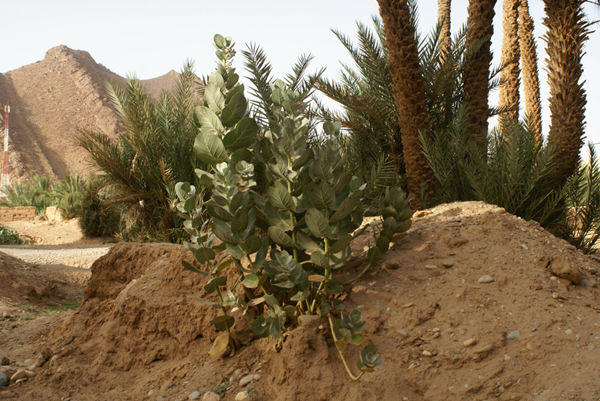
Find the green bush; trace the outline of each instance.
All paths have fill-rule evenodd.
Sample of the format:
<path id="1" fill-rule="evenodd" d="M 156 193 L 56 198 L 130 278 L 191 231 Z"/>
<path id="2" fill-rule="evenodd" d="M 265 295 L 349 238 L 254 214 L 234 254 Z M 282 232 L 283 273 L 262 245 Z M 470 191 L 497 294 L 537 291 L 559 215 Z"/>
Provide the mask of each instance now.
<path id="1" fill-rule="evenodd" d="M 92 176 L 88 181 L 87 187 L 81 199 L 81 207 L 79 216 L 79 224 L 84 234 L 89 237 L 104 237 L 113 236 L 120 231 L 121 223 L 121 211 L 117 205 L 110 203 L 110 191 L 106 189 L 102 177 Z"/>
<path id="2" fill-rule="evenodd" d="M 124 130 L 115 138 L 105 133 L 82 130 L 78 142 L 88 153 L 104 175 L 103 184 L 111 195 L 111 205 L 118 205 L 123 212 L 120 233 L 125 238 L 140 240 L 172 240 L 178 237 L 178 228 L 181 222 L 171 206 L 176 197 L 174 191 L 175 184 L 180 181 L 193 181 L 196 162 L 193 157 L 192 146 L 198 128 L 194 118 L 193 111 L 200 98 L 195 89 L 196 77 L 192 70 L 192 65 L 188 63 L 181 74 L 175 90 L 170 93 L 162 93 L 159 99 L 155 101 L 150 98 L 139 80 L 131 79 L 124 90 L 116 85 L 108 85 L 108 93 Z"/>
<path id="3" fill-rule="evenodd" d="M 309 145 L 308 133 L 311 126 L 304 94 L 277 80 L 270 88 L 268 128 L 259 134 L 259 125 L 249 114 L 243 87 L 231 65 L 234 52 L 231 40 L 216 34 L 215 41 L 219 62 L 217 70 L 209 77 L 203 104 L 195 110 L 201 129 L 194 142 L 195 156 L 210 167 L 196 170 L 199 183 L 210 190 L 210 198 L 206 201 L 198 194 L 195 186 L 181 182 L 175 187 L 178 198 L 177 209 L 186 217 L 184 227 L 192 239 L 187 245 L 202 266 L 201 270 L 186 263 L 185 268 L 211 277 L 204 289 L 207 294 L 216 293 L 223 312 L 212 321 L 216 329 L 223 332 L 214 343 L 222 348 L 228 344 L 235 348 L 237 343 L 230 330 L 235 320 L 228 311 L 233 305 L 246 310 L 258 304 L 259 312 L 250 326 L 256 335 L 280 339 L 282 332 L 295 325 L 299 315 L 314 315 L 327 320 L 337 349 L 350 377 L 357 379 L 384 361 L 371 343 L 362 350 L 358 364 L 361 373 L 354 377 L 342 353 L 343 344 L 361 344 L 364 323 L 358 310 L 346 312 L 340 298 L 346 287 L 365 273 L 410 226 L 412 213 L 400 187 L 387 188 L 379 204 L 382 227 L 368 253 L 362 270 L 352 275 L 350 242 L 358 235 L 365 211 L 363 204 L 366 184 L 346 169 L 342 148 L 332 143 Z M 232 265 L 239 274 L 238 282 L 256 296 L 247 302 L 239 298 L 227 284 L 223 269 Z M 339 124 L 326 123 L 323 128 L 329 136 L 339 129 Z M 222 242 L 215 246 L 215 236 Z"/>
<path id="4" fill-rule="evenodd" d="M 8 229 L 0 224 L 0 244 L 5 245 L 14 245 L 23 244 L 23 242 L 17 233 L 12 230 Z"/>

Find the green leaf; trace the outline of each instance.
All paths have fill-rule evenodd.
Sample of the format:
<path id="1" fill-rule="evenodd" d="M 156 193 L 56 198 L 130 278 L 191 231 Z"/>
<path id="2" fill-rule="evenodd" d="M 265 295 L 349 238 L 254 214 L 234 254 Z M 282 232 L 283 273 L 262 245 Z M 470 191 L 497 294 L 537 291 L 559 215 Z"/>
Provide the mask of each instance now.
<path id="1" fill-rule="evenodd" d="M 197 106 L 194 111 L 196 117 L 202 129 L 217 135 L 220 136 L 226 131 L 223 125 L 217 114 L 209 108 L 204 106 Z"/>
<path id="2" fill-rule="evenodd" d="M 250 255 L 257 252 L 261 248 L 262 242 L 260 238 L 256 235 L 252 235 L 246 240 L 244 245 L 246 249 L 246 252 Z"/>
<path id="3" fill-rule="evenodd" d="M 335 282 L 331 281 L 326 283 L 326 289 L 329 294 L 334 294 L 332 295 L 340 294 L 343 292 L 344 288 L 342 284 Z"/>
<path id="4" fill-rule="evenodd" d="M 373 371 L 374 368 L 380 365 L 384 362 L 384 357 L 376 353 L 376 349 L 373 343 L 369 342 L 365 348 L 360 352 L 360 358 L 357 364 L 358 368 L 362 371 Z"/>
<path id="5" fill-rule="evenodd" d="M 213 219 L 213 231 L 216 236 L 224 242 L 229 243 L 235 243 L 235 238 L 232 231 L 226 223 L 220 220 Z"/>
<path id="6" fill-rule="evenodd" d="M 294 247 L 295 245 L 291 237 L 280 228 L 276 226 L 270 226 L 268 230 L 269 237 L 277 244 L 286 247 Z"/>
<path id="7" fill-rule="evenodd" d="M 194 149 L 196 156 L 202 161 L 208 164 L 217 164 L 225 161 L 228 159 L 228 155 L 220 138 L 213 134 L 201 131 L 195 138 Z"/>
<path id="8" fill-rule="evenodd" d="M 309 237 L 304 234 L 300 232 L 296 233 L 296 240 L 298 244 L 299 245 L 304 249 L 309 252 L 319 252 L 324 253 L 324 250 L 315 242 Z"/>
<path id="9" fill-rule="evenodd" d="M 238 244 L 232 244 L 228 243 L 227 242 L 226 247 L 230 256 L 235 259 L 239 260 L 243 259 L 246 255 L 246 253 L 242 247 Z"/>
<path id="10" fill-rule="evenodd" d="M 319 316 L 322 317 L 328 316 L 331 310 L 331 305 L 328 303 L 323 303 L 320 308 L 319 311 Z"/>
<path id="11" fill-rule="evenodd" d="M 336 253 L 343 250 L 349 245 L 352 240 L 352 235 L 348 234 L 346 234 L 340 238 L 332 244 L 329 250 L 330 253 Z"/>
<path id="12" fill-rule="evenodd" d="M 201 247 L 197 249 L 195 249 L 191 252 L 193 253 L 195 259 L 200 263 L 205 263 L 210 260 L 214 259 L 215 255 L 215 253 L 211 248 Z"/>
<path id="13" fill-rule="evenodd" d="M 222 207 L 217 205 L 214 201 L 208 201 L 205 205 L 206 209 L 210 215 L 224 221 L 231 221 L 232 219 L 232 215 L 226 210 Z"/>
<path id="14" fill-rule="evenodd" d="M 343 200 L 333 215 L 331 217 L 329 222 L 334 223 L 348 216 L 359 207 L 361 206 L 360 199 L 356 196 L 351 196 Z"/>
<path id="15" fill-rule="evenodd" d="M 313 235 L 320 238 L 328 238 L 331 234 L 330 230 L 329 223 L 323 214 L 318 210 L 314 208 L 311 208 L 306 211 L 305 218 L 306 224 Z"/>
<path id="16" fill-rule="evenodd" d="M 235 319 L 231 316 L 220 315 L 220 316 L 215 317 L 212 321 L 212 322 L 215 327 L 217 331 L 225 331 L 232 327 L 235 321 Z"/>
<path id="17" fill-rule="evenodd" d="M 301 302 L 306 300 L 307 298 L 307 296 L 305 292 L 304 291 L 300 291 L 291 297 L 290 298 L 291 301 L 297 302 Z"/>
<path id="18" fill-rule="evenodd" d="M 208 83 L 204 92 L 204 99 L 208 107 L 216 113 L 220 113 L 225 105 L 225 98 L 221 90 L 224 85 L 224 81 L 222 76 L 217 70 L 209 76 Z"/>
<path id="19" fill-rule="evenodd" d="M 210 274 L 206 272 L 198 269 L 186 261 L 182 261 L 182 264 L 184 268 L 195 273 L 201 274 L 203 275 L 207 275 Z"/>
<path id="20" fill-rule="evenodd" d="M 235 214 L 232 220 L 231 225 L 232 232 L 236 233 L 240 233 L 241 232 L 247 227 L 248 223 L 248 213 L 246 210 L 240 209 Z"/>
<path id="21" fill-rule="evenodd" d="M 319 252 L 314 252 L 312 253 L 311 254 L 311 261 L 316 265 L 323 268 L 328 268 L 329 266 L 329 261 L 328 259 L 323 253 Z"/>
<path id="22" fill-rule="evenodd" d="M 292 197 L 289 193 L 286 187 L 278 181 L 272 186 L 271 186 L 267 192 L 268 198 L 271 204 L 278 209 L 283 210 L 287 210 L 291 211 L 294 207 L 294 203 Z"/>
<path id="23" fill-rule="evenodd" d="M 207 294 L 209 294 L 215 291 L 219 286 L 223 286 L 226 285 L 227 281 L 226 277 L 222 276 L 218 276 L 220 277 L 215 277 L 209 280 L 207 284 L 204 286 L 204 290 L 205 290 Z"/>
<path id="24" fill-rule="evenodd" d="M 266 294 L 264 295 L 265 301 L 270 307 L 274 308 L 277 306 L 279 306 L 279 302 L 277 300 L 273 295 L 269 294 Z"/>
<path id="25" fill-rule="evenodd" d="M 331 186 L 325 182 L 323 182 L 319 185 L 312 185 L 307 188 L 307 195 L 313 206 L 321 210 L 334 210 L 336 206 L 335 192 Z"/>
<path id="26" fill-rule="evenodd" d="M 228 101 L 226 105 L 223 109 L 221 115 L 221 119 L 224 125 L 228 127 L 232 127 L 246 114 L 247 102 L 244 96 L 243 89 L 242 85 L 242 89 L 235 92 Z"/>
<path id="27" fill-rule="evenodd" d="M 244 278 L 242 282 L 242 285 L 247 288 L 254 288 L 258 287 L 260 280 L 257 274 L 249 274 L 244 277 Z"/>
<path id="28" fill-rule="evenodd" d="M 227 47 L 227 43 L 225 38 L 221 35 L 216 33 L 213 40 L 215 45 L 218 49 L 224 49 Z"/>
<path id="29" fill-rule="evenodd" d="M 223 145 L 230 150 L 234 150 L 251 147 L 255 143 L 258 126 L 255 121 L 255 120 L 249 117 L 244 117 L 236 124 L 235 128 L 228 132 L 223 139 Z"/>

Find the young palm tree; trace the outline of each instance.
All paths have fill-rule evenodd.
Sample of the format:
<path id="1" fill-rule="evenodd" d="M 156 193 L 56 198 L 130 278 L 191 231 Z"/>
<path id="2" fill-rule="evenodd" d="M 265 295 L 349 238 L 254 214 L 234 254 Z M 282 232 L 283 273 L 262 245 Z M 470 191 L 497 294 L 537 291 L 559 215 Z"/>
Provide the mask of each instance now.
<path id="1" fill-rule="evenodd" d="M 590 25 L 585 19 L 583 8 L 585 0 L 544 0 L 546 16 L 544 20 L 547 30 L 545 37 L 547 44 L 547 60 L 548 82 L 550 89 L 550 96 L 549 100 L 551 116 L 550 128 L 547 142 L 556 149 L 555 162 L 555 173 L 556 185 L 562 186 L 568 177 L 576 171 L 578 165 L 580 148 L 583 142 L 585 121 L 584 117 L 586 102 L 586 96 L 581 79 L 583 68 L 581 63 L 584 42 L 588 39 Z"/>
<path id="2" fill-rule="evenodd" d="M 503 67 L 500 73 L 500 78 L 499 107 L 505 111 L 500 117 L 500 135 L 507 126 L 515 123 L 519 118 L 519 103 L 520 75 L 519 61 L 520 53 L 518 31 L 518 18 L 519 0 L 503 0 L 503 35 L 501 61 Z"/>
<path id="3" fill-rule="evenodd" d="M 435 179 L 423 151 L 419 137 L 420 133 L 430 134 L 430 130 L 424 83 L 419 59 L 415 25 L 411 5 L 407 0 L 378 0 L 389 53 L 390 70 L 393 84 L 395 103 L 398 114 L 398 119 L 401 130 L 408 191 L 413 195 L 412 207 L 423 208 L 422 196 L 431 197 Z"/>
<path id="4" fill-rule="evenodd" d="M 534 31 L 533 21 L 530 14 L 527 0 L 520 0 L 518 15 L 518 32 L 520 47 L 521 62 L 523 82 L 523 88 L 525 104 L 525 112 L 535 132 L 538 143 L 543 143 L 542 130 L 541 109 L 538 64 L 536 43 L 533 35 Z"/>
<path id="5" fill-rule="evenodd" d="M 468 108 L 468 123 L 467 127 L 470 139 L 481 149 L 485 149 L 486 138 L 488 130 L 488 118 L 490 114 L 488 103 L 490 66 L 492 60 L 491 45 L 491 39 L 493 32 L 493 23 L 495 0 L 470 0 L 468 7 L 467 29 L 466 46 L 473 55 L 466 67 L 464 81 L 464 92 L 465 102 Z"/>
<path id="6" fill-rule="evenodd" d="M 451 0 L 438 0 L 438 24 L 442 24 L 442 30 L 441 28 L 439 43 L 440 41 L 440 47 L 442 54 L 447 53 L 451 44 Z"/>

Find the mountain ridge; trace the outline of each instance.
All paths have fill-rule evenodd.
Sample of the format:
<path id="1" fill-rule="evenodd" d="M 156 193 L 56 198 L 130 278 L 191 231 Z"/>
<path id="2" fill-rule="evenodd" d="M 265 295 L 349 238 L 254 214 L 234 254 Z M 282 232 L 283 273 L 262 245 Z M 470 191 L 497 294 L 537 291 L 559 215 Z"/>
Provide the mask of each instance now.
<path id="1" fill-rule="evenodd" d="M 64 45 L 59 45 L 48 50 L 42 60 L 0 74 L 0 105 L 9 104 L 11 108 L 9 158 L 11 181 L 39 175 L 61 178 L 70 174 L 79 174 L 85 176 L 95 169 L 76 141 L 78 129 L 101 131 L 113 137 L 117 135 L 119 122 L 107 96 L 105 85 L 107 81 L 124 86 L 127 80 L 96 61 L 88 51 L 72 49 Z M 162 91 L 173 89 L 179 74 L 172 70 L 154 79 L 140 80 L 152 98 L 157 98 Z"/>

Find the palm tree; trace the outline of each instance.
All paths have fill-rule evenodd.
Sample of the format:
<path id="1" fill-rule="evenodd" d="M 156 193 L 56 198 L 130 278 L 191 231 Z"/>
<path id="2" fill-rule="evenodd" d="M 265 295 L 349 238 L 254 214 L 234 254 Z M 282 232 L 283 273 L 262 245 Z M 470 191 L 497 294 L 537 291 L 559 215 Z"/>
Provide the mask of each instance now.
<path id="1" fill-rule="evenodd" d="M 424 207 L 421 195 L 427 198 L 431 196 L 435 179 L 427 160 L 423 152 L 419 136 L 422 131 L 426 135 L 430 133 L 429 119 L 422 72 L 419 60 L 415 24 L 410 3 L 406 0 L 378 0 L 381 15 L 384 25 L 384 30 L 389 52 L 390 72 L 392 77 L 394 96 L 401 131 L 408 192 L 413 195 L 412 206 L 419 209 Z"/>
<path id="2" fill-rule="evenodd" d="M 488 118 L 490 113 L 488 104 L 490 65 L 492 60 L 491 45 L 491 39 L 493 32 L 493 23 L 495 0 L 470 0 L 468 8 L 467 29 L 466 46 L 472 54 L 470 62 L 466 65 L 464 81 L 464 99 L 468 109 L 468 123 L 467 127 L 470 140 L 477 145 L 483 151 L 485 147 L 488 128 Z"/>
<path id="3" fill-rule="evenodd" d="M 515 123 L 519 117 L 519 100 L 520 76 L 519 60 L 520 54 L 518 30 L 519 8 L 519 0 L 503 0 L 503 35 L 501 61 L 503 67 L 500 73 L 500 80 L 499 105 L 500 109 L 504 111 L 500 118 L 500 134 L 509 125 Z"/>
<path id="4" fill-rule="evenodd" d="M 440 37 L 439 41 L 442 54 L 447 53 L 451 44 L 451 0 L 438 0 L 438 24 L 442 25 L 440 33 Z"/>
<path id="5" fill-rule="evenodd" d="M 584 0 L 544 0 L 546 16 L 544 22 L 547 28 L 545 39 L 547 46 L 547 62 L 548 82 L 550 89 L 550 96 L 549 100 L 551 116 L 550 128 L 547 142 L 556 149 L 555 162 L 555 177 L 557 185 L 563 185 L 567 178 L 577 170 L 580 148 L 583 142 L 585 121 L 584 117 L 586 102 L 586 96 L 583 85 L 580 81 L 583 69 L 581 62 L 584 42 L 588 39 L 590 25 L 585 19 L 583 8 Z"/>
<path id="6" fill-rule="evenodd" d="M 519 39 L 523 82 L 523 86 L 525 105 L 525 114 L 529 121 L 532 128 L 535 132 L 538 143 L 543 143 L 542 130 L 541 109 L 538 67 L 537 52 L 536 43 L 533 35 L 534 31 L 533 21 L 530 15 L 527 0 L 520 0 L 518 23 L 518 33 Z"/>

